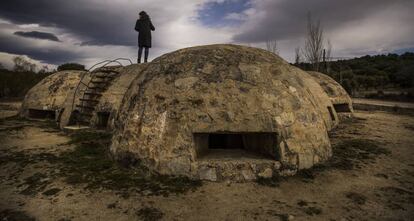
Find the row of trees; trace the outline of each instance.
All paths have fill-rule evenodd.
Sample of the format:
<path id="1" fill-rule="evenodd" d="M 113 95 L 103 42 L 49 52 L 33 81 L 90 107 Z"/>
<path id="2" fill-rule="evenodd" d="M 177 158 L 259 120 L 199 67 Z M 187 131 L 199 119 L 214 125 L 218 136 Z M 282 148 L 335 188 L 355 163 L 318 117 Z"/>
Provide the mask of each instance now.
<path id="1" fill-rule="evenodd" d="M 386 87 L 403 88 L 414 88 L 414 53 L 406 53 L 402 55 L 393 54 L 373 56 L 367 56 L 346 60 L 333 61 L 332 56 L 332 45 L 329 39 L 325 37 L 324 31 L 319 20 L 314 21 L 312 17 L 309 13 L 307 21 L 307 25 L 304 46 L 295 48 L 295 58 L 294 65 L 309 71 L 319 71 L 331 76 L 341 84 L 348 92 L 352 94 L 357 91 L 372 89 L 381 90 Z M 266 42 L 267 50 L 278 54 L 277 43 L 274 39 Z"/>
<path id="2" fill-rule="evenodd" d="M 44 78 L 56 71 L 55 69 L 50 69 L 45 65 L 39 68 L 36 64 L 32 62 L 24 56 L 17 56 L 13 58 L 14 66 L 12 70 L 7 70 L 4 66 L 0 64 L 0 98 L 23 97 L 27 92 L 27 91 Z M 57 67 L 57 71 L 61 71 L 66 70 L 84 70 L 85 66 L 80 64 L 72 63 L 66 63 L 68 64 L 63 64 Z"/>

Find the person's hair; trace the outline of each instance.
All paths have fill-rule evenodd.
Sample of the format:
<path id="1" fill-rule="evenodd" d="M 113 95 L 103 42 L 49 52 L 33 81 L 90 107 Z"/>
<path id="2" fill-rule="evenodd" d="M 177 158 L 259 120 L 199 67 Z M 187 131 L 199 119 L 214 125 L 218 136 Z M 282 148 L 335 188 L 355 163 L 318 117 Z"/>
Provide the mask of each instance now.
<path id="1" fill-rule="evenodd" d="M 140 15 L 142 19 L 150 19 L 149 15 L 144 11 L 142 11 L 138 14 Z"/>

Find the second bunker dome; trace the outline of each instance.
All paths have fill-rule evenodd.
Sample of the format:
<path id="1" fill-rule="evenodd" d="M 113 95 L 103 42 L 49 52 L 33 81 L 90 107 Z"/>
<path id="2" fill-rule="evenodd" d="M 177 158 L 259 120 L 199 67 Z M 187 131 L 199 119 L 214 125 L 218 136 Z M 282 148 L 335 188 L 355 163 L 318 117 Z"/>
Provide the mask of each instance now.
<path id="1" fill-rule="evenodd" d="M 327 133 L 327 127 L 319 110 L 318 103 L 306 87 L 297 68 L 293 67 L 276 55 L 261 49 L 231 45 L 210 45 L 179 50 L 162 56 L 153 61 L 132 83 L 126 93 L 116 120 L 111 152 L 119 159 L 132 157 L 139 159 L 141 163 L 149 168 L 162 174 L 183 175 L 198 179 L 217 180 L 231 179 L 238 180 L 251 180 L 261 176 L 293 174 L 299 169 L 308 168 L 331 157 L 331 147 Z"/>

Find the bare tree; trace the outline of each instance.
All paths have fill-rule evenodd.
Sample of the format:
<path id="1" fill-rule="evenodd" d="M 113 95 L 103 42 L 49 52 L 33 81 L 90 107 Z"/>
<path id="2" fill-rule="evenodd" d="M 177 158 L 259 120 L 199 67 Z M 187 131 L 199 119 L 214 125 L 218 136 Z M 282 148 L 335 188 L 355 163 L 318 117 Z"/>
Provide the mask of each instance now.
<path id="1" fill-rule="evenodd" d="M 330 67 L 331 69 L 330 64 L 331 60 L 332 62 L 332 45 L 330 40 L 328 38 L 326 45 L 326 49 L 324 59 L 325 70 L 328 75 L 331 72 Z"/>
<path id="2" fill-rule="evenodd" d="M 302 57 L 301 59 L 300 47 L 296 47 L 298 48 L 295 48 L 295 64 L 297 65 L 301 63 Z"/>
<path id="3" fill-rule="evenodd" d="M 311 63 L 314 71 L 319 71 L 320 66 L 320 63 L 323 57 L 324 41 L 324 39 L 323 28 L 322 28 L 319 20 L 315 22 L 315 21 L 312 20 L 311 14 L 309 14 L 308 17 L 307 34 L 304 47 L 303 50 L 303 54 L 307 62 Z"/>
<path id="4" fill-rule="evenodd" d="M 14 71 L 20 72 L 24 72 L 27 71 L 34 72 L 36 69 L 36 64 L 32 63 L 25 58 L 26 57 L 21 56 L 17 56 L 13 58 L 14 66 Z"/>
<path id="5" fill-rule="evenodd" d="M 266 49 L 270 52 L 275 53 L 273 54 L 278 54 L 277 41 L 275 40 L 267 40 L 266 43 Z"/>
<path id="6" fill-rule="evenodd" d="M 49 71 L 49 67 L 47 65 L 43 65 L 39 71 L 38 73 L 48 73 Z"/>

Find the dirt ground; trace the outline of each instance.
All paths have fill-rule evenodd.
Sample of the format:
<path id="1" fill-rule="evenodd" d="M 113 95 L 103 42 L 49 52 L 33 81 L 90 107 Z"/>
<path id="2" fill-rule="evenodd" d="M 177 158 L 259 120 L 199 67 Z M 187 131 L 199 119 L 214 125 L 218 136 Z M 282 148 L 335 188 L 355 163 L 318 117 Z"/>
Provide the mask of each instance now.
<path id="1" fill-rule="evenodd" d="M 17 114 L 19 109 L 21 105 L 21 102 L 17 101 L 0 101 L 0 119 L 1 119 L 13 116 Z"/>
<path id="2" fill-rule="evenodd" d="M 110 138 L 105 133 L 82 135 L 68 135 L 54 128 L 52 123 L 48 122 L 22 120 L 14 117 L 0 119 L 0 220 L 205 220 L 408 220 L 414 219 L 414 116 L 398 115 L 380 112 L 357 112 L 356 117 L 343 123 L 330 134 L 334 152 L 332 160 L 311 170 L 304 171 L 296 176 L 287 178 L 275 178 L 248 183 L 219 183 L 191 181 L 183 178 L 173 178 L 150 175 L 138 167 L 133 169 L 123 169 L 108 159 L 105 150 Z"/>

